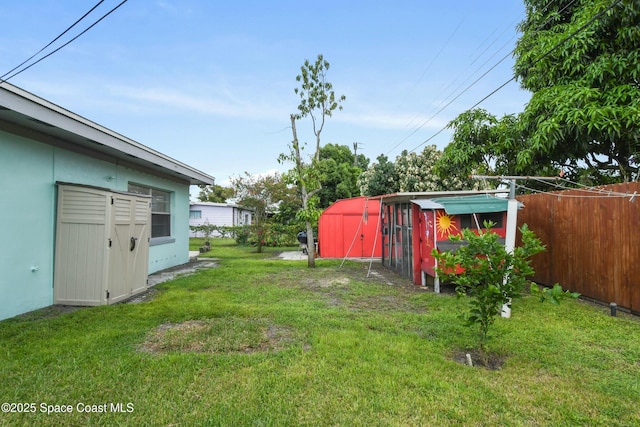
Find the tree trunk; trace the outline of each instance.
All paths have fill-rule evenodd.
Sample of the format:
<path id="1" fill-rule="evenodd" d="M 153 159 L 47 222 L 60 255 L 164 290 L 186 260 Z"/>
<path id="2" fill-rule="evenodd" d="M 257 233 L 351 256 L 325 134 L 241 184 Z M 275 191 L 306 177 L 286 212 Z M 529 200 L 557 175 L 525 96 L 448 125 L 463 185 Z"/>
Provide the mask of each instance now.
<path id="1" fill-rule="evenodd" d="M 295 158 L 296 168 L 299 180 L 298 186 L 299 185 L 303 208 L 306 211 L 308 207 L 309 196 L 304 179 L 304 169 L 299 144 L 295 122 L 295 115 L 290 115 L 293 137 L 293 145 Z M 308 268 L 315 268 L 315 246 L 313 228 L 311 222 L 306 219 L 307 244 L 308 264 Z"/>
<path id="2" fill-rule="evenodd" d="M 259 224 L 256 228 L 257 234 L 256 232 L 257 238 L 258 236 L 257 243 L 256 252 L 258 253 L 262 253 L 263 249 L 263 239 L 264 231 L 262 227 L 262 224 Z"/>
<path id="3" fill-rule="evenodd" d="M 311 222 L 307 220 L 305 223 L 306 224 L 307 242 L 308 268 L 315 268 L 315 248 L 314 235 L 313 228 Z M 309 196 L 304 180 L 300 180 L 300 190 L 303 207 L 303 210 L 307 210 L 308 206 Z M 296 155 L 299 156 L 299 151 L 296 151 Z M 294 135 L 295 133 L 295 124 L 294 126 Z"/>
<path id="4" fill-rule="evenodd" d="M 315 257 L 316 255 L 313 228 L 310 222 L 306 221 L 307 235 L 307 246 L 308 264 L 308 268 L 315 268 Z"/>

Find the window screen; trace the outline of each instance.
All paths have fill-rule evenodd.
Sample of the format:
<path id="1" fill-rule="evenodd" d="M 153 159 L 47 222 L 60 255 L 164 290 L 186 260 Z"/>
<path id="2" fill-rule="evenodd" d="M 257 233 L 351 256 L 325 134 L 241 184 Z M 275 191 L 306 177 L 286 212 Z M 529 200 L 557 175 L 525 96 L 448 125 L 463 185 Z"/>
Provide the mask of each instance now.
<path id="1" fill-rule="evenodd" d="M 170 192 L 135 184 L 128 184 L 128 191 L 136 194 L 149 195 L 152 197 L 151 206 L 152 221 L 151 232 L 151 238 L 162 237 L 167 237 L 171 236 L 171 213 L 170 209 L 171 205 L 171 196 Z"/>

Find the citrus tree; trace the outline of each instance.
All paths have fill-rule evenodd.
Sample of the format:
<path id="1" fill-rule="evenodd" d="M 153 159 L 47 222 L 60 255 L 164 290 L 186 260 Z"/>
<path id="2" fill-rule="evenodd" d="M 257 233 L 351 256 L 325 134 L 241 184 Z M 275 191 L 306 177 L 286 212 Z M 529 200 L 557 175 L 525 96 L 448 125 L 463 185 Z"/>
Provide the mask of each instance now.
<path id="1" fill-rule="evenodd" d="M 462 230 L 461 234 L 449 236 L 452 241 L 463 243 L 456 252 L 444 252 L 432 251 L 438 262 L 437 274 L 445 281 L 456 285 L 456 291 L 459 297 L 469 296 L 470 310 L 462 315 L 466 326 L 477 326 L 479 330 L 479 338 L 480 348 L 484 350 L 490 328 L 501 311 L 504 304 L 510 305 L 512 300 L 521 296 L 521 292 L 532 282 L 526 278 L 535 272 L 530 264 L 530 257 L 546 249 L 535 234 L 525 223 L 521 228 L 522 245 L 517 247 L 511 252 L 506 250 L 498 235 L 491 229 L 492 223 L 485 223 L 486 230 L 473 231 L 469 229 Z"/>

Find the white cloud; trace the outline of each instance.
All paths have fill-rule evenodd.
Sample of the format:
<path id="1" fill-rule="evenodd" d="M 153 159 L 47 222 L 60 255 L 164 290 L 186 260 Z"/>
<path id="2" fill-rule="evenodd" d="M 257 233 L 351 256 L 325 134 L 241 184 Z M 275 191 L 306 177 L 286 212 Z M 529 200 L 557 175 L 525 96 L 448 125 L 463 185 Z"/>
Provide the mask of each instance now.
<path id="1" fill-rule="evenodd" d="M 196 94 L 185 91 L 157 87 L 139 88 L 127 86 L 109 86 L 111 95 L 119 98 L 140 102 L 148 108 L 153 109 L 170 107 L 173 112 L 179 110 L 206 115 L 213 115 L 232 118 L 271 119 L 286 117 L 287 113 L 279 112 L 277 108 L 265 102 L 259 102 L 247 101 L 233 94 L 233 92 L 224 87 L 216 89 L 203 87 L 200 93 Z"/>

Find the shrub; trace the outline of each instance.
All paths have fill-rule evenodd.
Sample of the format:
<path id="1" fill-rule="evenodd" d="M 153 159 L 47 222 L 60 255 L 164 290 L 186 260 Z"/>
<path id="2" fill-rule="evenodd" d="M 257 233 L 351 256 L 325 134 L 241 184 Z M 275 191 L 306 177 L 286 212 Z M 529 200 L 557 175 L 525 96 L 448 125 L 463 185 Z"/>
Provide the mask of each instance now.
<path id="1" fill-rule="evenodd" d="M 498 235 L 490 229 L 493 224 L 485 223 L 486 230 L 477 233 L 468 229 L 463 230 L 461 235 L 450 236 L 451 241 L 463 241 L 467 243 L 455 252 L 438 252 L 434 250 L 433 254 L 438 261 L 437 273 L 445 280 L 455 284 L 458 296 L 468 295 L 471 299 L 469 303 L 471 309 L 462 316 L 467 326 L 478 325 L 480 346 L 484 348 L 490 326 L 494 323 L 495 318 L 501 311 L 504 304 L 510 305 L 512 300 L 520 296 L 528 281 L 527 277 L 535 273 L 528 260 L 531 256 L 546 249 L 525 223 L 520 229 L 522 236 L 522 246 L 514 248 L 513 252 L 508 252 L 500 241 Z M 463 271 L 459 274 L 455 274 L 459 266 Z"/>

